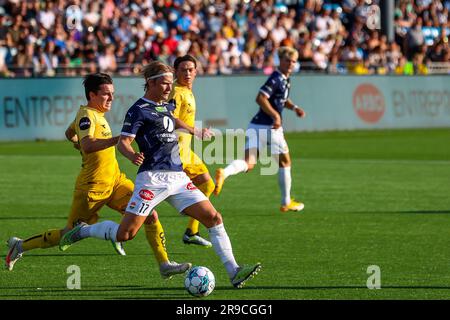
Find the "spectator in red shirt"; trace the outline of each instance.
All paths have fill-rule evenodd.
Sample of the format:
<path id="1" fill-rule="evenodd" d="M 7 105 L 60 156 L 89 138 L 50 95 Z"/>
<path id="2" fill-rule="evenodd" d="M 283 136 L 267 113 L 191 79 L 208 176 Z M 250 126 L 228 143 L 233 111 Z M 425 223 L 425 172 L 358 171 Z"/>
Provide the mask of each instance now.
<path id="1" fill-rule="evenodd" d="M 171 28 L 169 34 L 169 35 L 163 42 L 164 45 L 166 45 L 168 50 L 169 54 L 171 54 L 175 53 L 176 50 L 178 45 L 178 38 L 177 29 L 173 28 Z"/>

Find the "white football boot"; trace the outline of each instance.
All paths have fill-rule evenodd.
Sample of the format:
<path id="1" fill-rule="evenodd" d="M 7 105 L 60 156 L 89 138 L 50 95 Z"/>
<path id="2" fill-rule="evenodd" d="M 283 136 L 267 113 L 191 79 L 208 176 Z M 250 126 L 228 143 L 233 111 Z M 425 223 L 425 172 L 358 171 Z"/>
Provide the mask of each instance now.
<path id="1" fill-rule="evenodd" d="M 21 248 L 21 245 L 22 239 L 16 237 L 12 237 L 7 240 L 7 245 L 9 249 L 8 253 L 5 259 L 5 268 L 9 270 L 10 271 L 12 271 L 15 263 L 22 257 L 23 251 Z"/>
<path id="2" fill-rule="evenodd" d="M 164 263 L 160 264 L 160 273 L 162 278 L 165 279 L 171 279 L 173 275 L 180 274 L 184 273 L 192 267 L 192 263 L 178 263 L 173 261 L 169 261 Z"/>

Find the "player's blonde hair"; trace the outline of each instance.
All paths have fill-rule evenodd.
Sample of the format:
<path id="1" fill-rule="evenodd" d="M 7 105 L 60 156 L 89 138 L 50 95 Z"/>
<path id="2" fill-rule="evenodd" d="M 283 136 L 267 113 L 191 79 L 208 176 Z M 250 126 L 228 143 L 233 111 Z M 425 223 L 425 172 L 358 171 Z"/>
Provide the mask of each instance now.
<path id="1" fill-rule="evenodd" d="M 298 59 L 299 53 L 298 55 L 298 51 L 294 48 L 286 46 L 283 46 L 278 49 L 278 55 L 280 59 L 288 58 L 291 59 Z"/>
<path id="2" fill-rule="evenodd" d="M 163 63 L 159 61 L 152 61 L 142 69 L 142 74 L 145 80 L 145 85 L 144 87 L 146 91 L 148 87 L 147 81 L 154 79 L 169 73 L 173 75 L 174 71 L 172 67 Z"/>

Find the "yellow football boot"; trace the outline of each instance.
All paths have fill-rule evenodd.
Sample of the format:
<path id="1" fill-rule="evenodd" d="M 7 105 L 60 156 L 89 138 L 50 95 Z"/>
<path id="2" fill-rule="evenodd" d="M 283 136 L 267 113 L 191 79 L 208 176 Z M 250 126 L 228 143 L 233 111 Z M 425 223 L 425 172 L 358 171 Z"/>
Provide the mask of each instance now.
<path id="1" fill-rule="evenodd" d="M 292 199 L 290 203 L 287 205 L 279 207 L 281 212 L 294 211 L 300 211 L 304 209 L 304 204 L 300 202 L 298 202 L 293 199 Z"/>
<path id="2" fill-rule="evenodd" d="M 216 170 L 215 181 L 215 188 L 213 193 L 217 196 L 221 192 L 224 182 L 225 179 L 224 170 L 223 168 L 220 168 Z"/>

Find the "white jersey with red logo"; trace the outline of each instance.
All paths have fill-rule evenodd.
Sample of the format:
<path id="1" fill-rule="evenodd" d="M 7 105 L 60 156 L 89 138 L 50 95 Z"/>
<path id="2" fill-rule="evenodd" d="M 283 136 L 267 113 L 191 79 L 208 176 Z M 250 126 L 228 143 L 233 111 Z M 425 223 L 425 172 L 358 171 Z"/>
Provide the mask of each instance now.
<path id="1" fill-rule="evenodd" d="M 145 171 L 138 173 L 136 178 L 134 192 L 128 204 L 126 211 L 140 216 L 148 216 L 157 205 L 163 201 L 166 200 L 181 213 L 186 208 L 196 203 L 203 201 L 208 200 L 206 196 L 194 185 L 186 174 L 182 171 Z"/>

